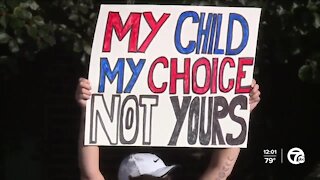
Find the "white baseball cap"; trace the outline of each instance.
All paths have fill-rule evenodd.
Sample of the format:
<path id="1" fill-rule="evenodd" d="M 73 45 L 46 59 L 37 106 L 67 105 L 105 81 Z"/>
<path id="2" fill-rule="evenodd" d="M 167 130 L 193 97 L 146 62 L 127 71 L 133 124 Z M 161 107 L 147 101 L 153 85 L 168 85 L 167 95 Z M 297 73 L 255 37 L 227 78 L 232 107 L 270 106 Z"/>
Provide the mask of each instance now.
<path id="1" fill-rule="evenodd" d="M 166 175 L 173 169 L 177 166 L 176 165 L 166 166 L 164 162 L 157 155 L 150 153 L 136 153 L 128 156 L 121 162 L 120 167 L 118 173 L 118 180 L 129 180 L 129 176 L 133 177 L 137 177 L 143 175 L 150 175 L 156 177 L 162 177 Z"/>

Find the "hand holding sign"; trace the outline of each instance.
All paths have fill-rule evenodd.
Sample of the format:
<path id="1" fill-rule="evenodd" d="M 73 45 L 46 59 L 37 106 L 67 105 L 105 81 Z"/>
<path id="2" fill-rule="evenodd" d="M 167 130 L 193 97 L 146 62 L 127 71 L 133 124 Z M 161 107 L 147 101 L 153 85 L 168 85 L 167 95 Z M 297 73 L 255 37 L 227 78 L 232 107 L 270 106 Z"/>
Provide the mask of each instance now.
<path id="1" fill-rule="evenodd" d="M 251 87 L 252 87 L 252 88 L 249 95 L 250 97 L 249 101 L 250 107 L 250 111 L 252 111 L 257 106 L 260 101 L 260 93 L 261 95 L 259 88 L 259 84 L 257 84 L 255 79 L 253 79 Z"/>
<path id="2" fill-rule="evenodd" d="M 91 93 L 91 88 L 89 80 L 88 80 L 84 78 L 79 78 L 78 84 L 75 95 L 75 98 L 80 106 L 80 107 L 85 108 L 87 99 L 90 99 Z"/>

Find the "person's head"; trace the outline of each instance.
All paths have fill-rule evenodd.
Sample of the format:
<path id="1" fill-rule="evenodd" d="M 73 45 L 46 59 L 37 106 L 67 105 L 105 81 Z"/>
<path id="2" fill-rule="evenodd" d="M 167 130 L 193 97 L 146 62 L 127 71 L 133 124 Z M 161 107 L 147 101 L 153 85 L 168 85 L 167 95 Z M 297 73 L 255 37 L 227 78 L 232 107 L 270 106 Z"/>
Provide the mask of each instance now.
<path id="1" fill-rule="evenodd" d="M 174 169 L 176 165 L 167 166 L 163 161 L 163 160 L 154 154 L 150 153 L 135 153 L 137 154 L 132 154 L 123 159 L 120 165 L 118 173 L 118 180 L 158 180 L 162 179 L 168 180 L 170 179 L 169 174 L 170 171 Z"/>

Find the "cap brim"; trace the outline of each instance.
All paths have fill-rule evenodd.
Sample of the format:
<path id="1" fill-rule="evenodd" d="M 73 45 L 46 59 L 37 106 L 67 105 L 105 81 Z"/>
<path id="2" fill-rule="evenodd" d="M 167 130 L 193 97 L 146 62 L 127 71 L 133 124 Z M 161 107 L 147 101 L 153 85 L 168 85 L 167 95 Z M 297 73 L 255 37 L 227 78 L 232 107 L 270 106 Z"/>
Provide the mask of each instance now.
<path id="1" fill-rule="evenodd" d="M 148 175 L 151 175 L 157 177 L 162 177 L 166 175 L 175 168 L 178 166 L 174 165 L 170 165 L 172 166 L 167 166 L 159 169 L 151 173 L 148 173 Z"/>

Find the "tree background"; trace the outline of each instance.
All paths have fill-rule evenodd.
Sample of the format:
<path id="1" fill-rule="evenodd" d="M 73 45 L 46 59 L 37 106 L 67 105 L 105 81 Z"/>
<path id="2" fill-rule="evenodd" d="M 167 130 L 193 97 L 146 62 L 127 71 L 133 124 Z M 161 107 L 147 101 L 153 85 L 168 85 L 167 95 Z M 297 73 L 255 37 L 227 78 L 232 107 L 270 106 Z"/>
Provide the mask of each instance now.
<path id="1" fill-rule="evenodd" d="M 1 99 L 0 120 L 1 150 L 0 179 L 79 179 L 79 173 L 77 165 L 77 138 L 80 110 L 73 98 L 78 78 L 82 76 L 86 77 L 91 49 L 91 45 L 98 11 L 100 3 L 134 3 L 131 1 L 55 0 L 51 1 L 19 0 L 1 0 L 0 5 L 0 87 Z M 261 180 L 294 179 L 320 179 L 320 161 L 316 145 L 319 145 L 320 97 L 320 53 L 318 49 L 320 45 L 320 1 L 314 0 L 271 1 L 267 0 L 211 0 L 194 2 L 190 0 L 154 1 L 134 1 L 135 4 L 198 4 L 202 5 L 258 7 L 262 8 L 255 69 L 255 77 L 260 85 L 262 101 L 252 114 L 250 125 L 248 148 L 242 150 L 231 179 Z M 181 163 L 188 169 L 196 171 L 184 171 L 185 177 L 196 177 L 206 163 L 198 164 L 193 162 L 205 162 L 209 149 L 172 149 L 164 153 L 162 149 L 153 148 L 170 163 Z M 285 152 L 294 147 L 300 147 L 306 153 L 306 163 L 296 166 L 286 163 L 264 164 L 263 149 L 277 149 Z M 103 149 L 102 169 L 113 177 L 120 159 L 126 153 L 137 149 Z"/>

